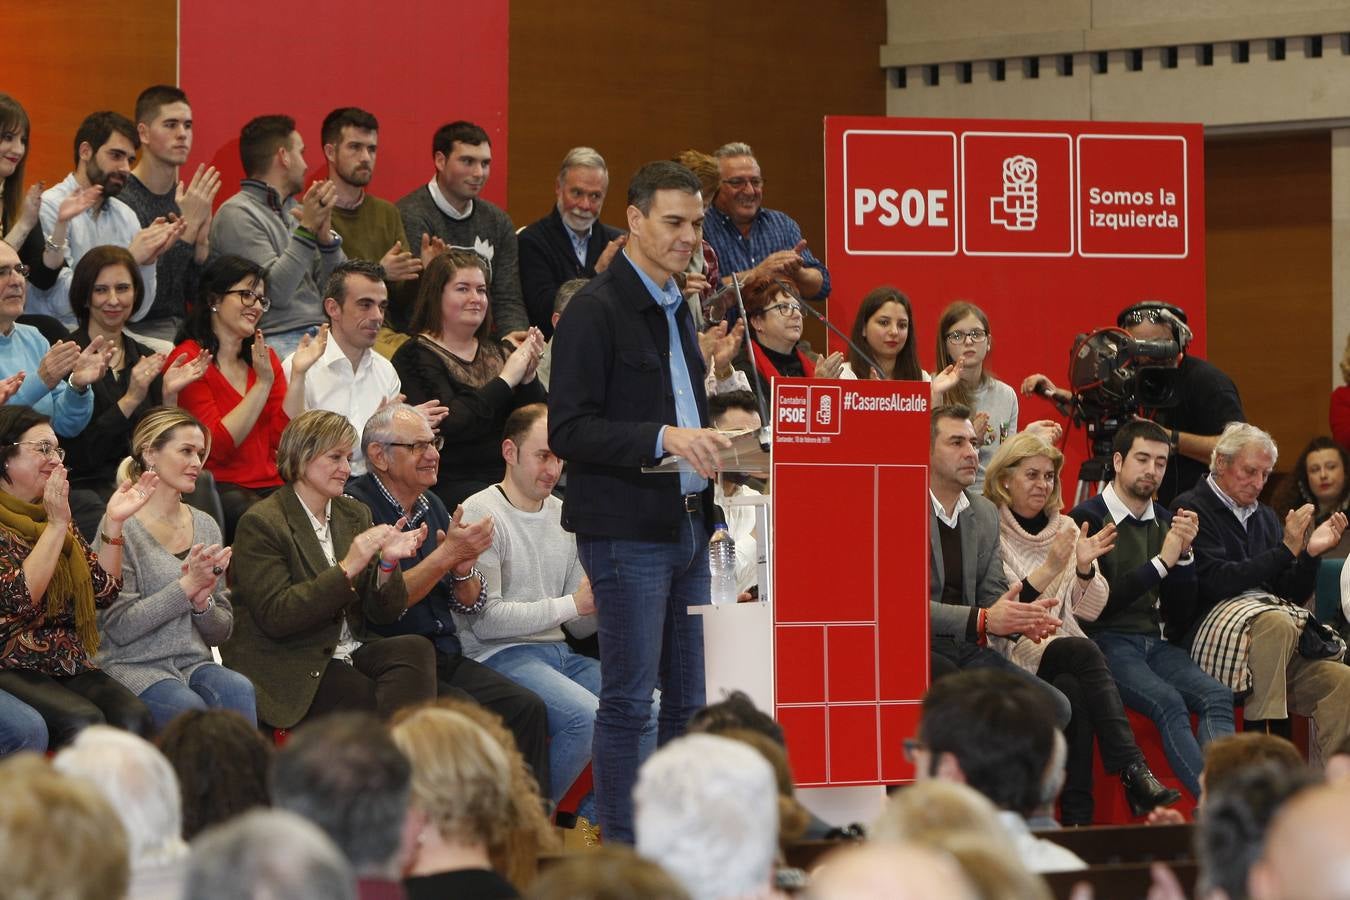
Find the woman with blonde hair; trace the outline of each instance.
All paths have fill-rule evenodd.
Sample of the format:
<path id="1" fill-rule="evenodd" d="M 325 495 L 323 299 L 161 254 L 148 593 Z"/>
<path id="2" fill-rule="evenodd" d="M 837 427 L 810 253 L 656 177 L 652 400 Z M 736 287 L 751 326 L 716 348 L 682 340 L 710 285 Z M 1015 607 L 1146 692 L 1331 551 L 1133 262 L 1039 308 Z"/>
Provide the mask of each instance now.
<path id="1" fill-rule="evenodd" d="M 491 867 L 490 848 L 503 842 L 511 827 L 510 761 L 502 747 L 482 728 L 460 712 L 428 705 L 412 712 L 392 727 L 393 740 L 412 764 L 410 812 L 416 831 L 416 844 L 404 883 L 408 900 L 432 900 L 451 896 L 471 898 L 511 898 L 519 896 L 515 888 Z"/>
<path id="2" fill-rule="evenodd" d="M 131 454 L 120 463 L 116 483 L 138 480 L 146 472 L 158 474 L 158 482 L 147 503 L 126 523 L 123 534 L 123 587 L 117 600 L 98 617 L 104 639 L 97 661 L 111 675 L 145 702 L 160 730 L 180 713 L 190 709 L 220 708 L 234 710 L 256 725 L 254 688 L 247 678 L 214 662 L 210 649 L 226 641 L 234 621 L 225 579 L 232 552 L 223 544 L 219 528 L 213 517 L 184 503 L 182 497 L 194 490 L 209 452 L 209 435 L 195 416 L 178 407 L 155 407 L 144 412 L 130 439 Z"/>
<path id="3" fill-rule="evenodd" d="M 1094 736 L 1099 744 L 1105 771 L 1119 774 L 1135 816 L 1177 801 L 1181 794 L 1160 784 L 1150 771 L 1134 739 L 1117 686 L 1097 645 L 1085 635 L 1077 620 L 1093 621 L 1105 607 L 1110 590 L 1095 561 L 1114 548 L 1116 528 L 1109 523 L 1089 538 L 1086 523 L 1080 528 L 1069 518 L 1060 514 L 1062 453 L 1035 434 L 1025 432 L 1006 439 L 989 464 L 983 494 L 999 508 L 1001 553 L 1009 584 L 1021 583 L 1020 602 L 1039 602 L 1062 623 L 1038 641 L 1024 636 L 990 637 L 991 645 L 1011 661 L 1061 689 L 1070 700 L 1072 715 L 1066 734 L 1069 744 L 1067 775 L 1060 804 L 1066 824 L 1092 823 L 1092 757 Z"/>

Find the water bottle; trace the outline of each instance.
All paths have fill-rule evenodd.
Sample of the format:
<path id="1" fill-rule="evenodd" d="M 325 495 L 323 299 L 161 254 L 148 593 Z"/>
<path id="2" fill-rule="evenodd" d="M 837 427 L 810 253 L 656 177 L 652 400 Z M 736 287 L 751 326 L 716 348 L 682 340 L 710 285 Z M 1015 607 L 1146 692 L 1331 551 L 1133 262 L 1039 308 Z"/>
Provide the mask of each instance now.
<path id="1" fill-rule="evenodd" d="M 733 604 L 737 602 L 737 595 L 735 543 L 725 523 L 718 523 L 709 543 L 709 562 L 711 578 L 711 601 L 714 605 Z"/>

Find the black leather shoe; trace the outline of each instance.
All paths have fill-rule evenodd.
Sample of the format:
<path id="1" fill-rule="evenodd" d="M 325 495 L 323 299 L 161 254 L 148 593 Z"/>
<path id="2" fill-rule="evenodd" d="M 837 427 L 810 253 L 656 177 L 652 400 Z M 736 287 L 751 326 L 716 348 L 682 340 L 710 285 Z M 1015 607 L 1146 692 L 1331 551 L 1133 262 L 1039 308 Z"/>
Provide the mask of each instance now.
<path id="1" fill-rule="evenodd" d="M 1181 799 L 1180 791 L 1163 786 L 1152 773 L 1145 762 L 1140 761 L 1133 764 L 1123 771 L 1120 776 L 1133 815 L 1137 817 L 1145 815 L 1160 806 L 1167 806 Z"/>

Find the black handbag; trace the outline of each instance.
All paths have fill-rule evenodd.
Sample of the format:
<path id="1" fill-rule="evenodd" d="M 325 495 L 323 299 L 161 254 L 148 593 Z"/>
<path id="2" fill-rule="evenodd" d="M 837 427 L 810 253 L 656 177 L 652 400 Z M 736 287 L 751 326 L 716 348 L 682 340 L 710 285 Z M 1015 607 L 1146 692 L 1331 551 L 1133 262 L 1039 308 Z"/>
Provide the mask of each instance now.
<path id="1" fill-rule="evenodd" d="M 1308 659 L 1341 659 L 1346 651 L 1346 645 L 1338 634 L 1331 628 L 1317 619 L 1313 614 L 1309 613 L 1306 623 L 1300 635 L 1298 646 L 1298 651 L 1301 656 Z"/>

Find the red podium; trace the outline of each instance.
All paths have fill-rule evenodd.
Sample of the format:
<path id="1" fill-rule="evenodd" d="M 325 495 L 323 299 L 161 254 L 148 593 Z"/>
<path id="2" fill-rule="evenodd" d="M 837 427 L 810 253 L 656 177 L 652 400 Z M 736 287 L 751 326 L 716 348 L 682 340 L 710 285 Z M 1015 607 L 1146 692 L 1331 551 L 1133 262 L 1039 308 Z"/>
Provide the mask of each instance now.
<path id="1" fill-rule="evenodd" d="M 920 701 L 929 683 L 928 574 L 928 484 L 930 387 L 924 382 L 835 381 L 780 379 L 773 384 L 772 523 L 774 713 L 784 727 L 796 779 L 802 788 L 877 785 L 912 780 L 912 767 L 903 759 L 902 742 L 916 732 Z"/>

